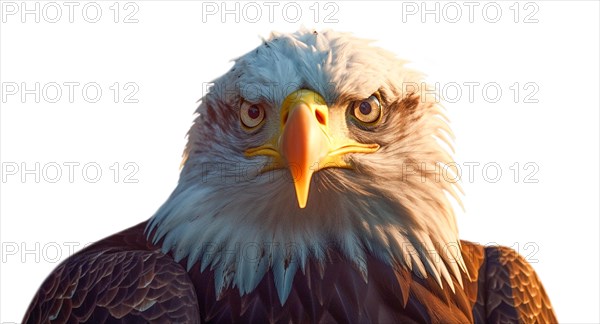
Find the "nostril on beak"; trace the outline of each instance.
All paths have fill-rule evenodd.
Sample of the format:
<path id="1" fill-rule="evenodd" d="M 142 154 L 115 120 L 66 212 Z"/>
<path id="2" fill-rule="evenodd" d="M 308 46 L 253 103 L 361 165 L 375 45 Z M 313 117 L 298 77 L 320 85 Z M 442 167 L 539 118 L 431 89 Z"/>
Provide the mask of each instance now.
<path id="1" fill-rule="evenodd" d="M 326 122 L 326 117 L 322 111 L 318 109 L 316 109 L 315 112 L 315 116 L 320 125 L 326 125 L 327 121 Z"/>
<path id="2" fill-rule="evenodd" d="M 287 121 L 289 114 L 289 112 L 286 112 L 283 116 L 282 120 L 282 124 L 285 125 Z"/>

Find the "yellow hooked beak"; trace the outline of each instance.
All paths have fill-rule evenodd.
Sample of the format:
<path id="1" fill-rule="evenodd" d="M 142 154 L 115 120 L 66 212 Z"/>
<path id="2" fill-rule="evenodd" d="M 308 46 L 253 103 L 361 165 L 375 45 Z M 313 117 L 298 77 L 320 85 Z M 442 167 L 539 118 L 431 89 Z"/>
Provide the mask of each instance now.
<path id="1" fill-rule="evenodd" d="M 331 167 L 350 168 L 349 164 L 343 159 L 343 155 L 349 153 L 372 153 L 379 149 L 379 144 L 367 144 L 359 143 L 344 136 L 335 136 L 329 132 L 329 109 L 321 95 L 311 90 L 301 89 L 290 94 L 284 99 L 281 109 L 281 122 L 279 131 L 273 139 L 264 145 L 246 150 L 246 156 L 268 155 L 274 158 L 275 165 L 267 169 L 275 169 L 279 167 L 286 167 L 290 170 L 293 180 L 299 207 L 304 208 L 307 204 L 311 179 L 313 174 L 319 170 Z"/>

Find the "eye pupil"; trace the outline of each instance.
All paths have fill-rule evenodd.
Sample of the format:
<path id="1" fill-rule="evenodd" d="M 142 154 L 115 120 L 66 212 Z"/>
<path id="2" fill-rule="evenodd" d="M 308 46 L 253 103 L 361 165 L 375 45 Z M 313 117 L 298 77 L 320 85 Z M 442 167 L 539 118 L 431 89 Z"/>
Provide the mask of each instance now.
<path id="1" fill-rule="evenodd" d="M 259 118 L 260 114 L 260 112 L 259 108 L 255 106 L 251 106 L 248 110 L 248 115 L 251 119 L 255 119 Z"/>
<path id="2" fill-rule="evenodd" d="M 360 103 L 359 109 L 361 114 L 366 115 L 370 114 L 372 110 L 370 103 L 364 101 Z"/>

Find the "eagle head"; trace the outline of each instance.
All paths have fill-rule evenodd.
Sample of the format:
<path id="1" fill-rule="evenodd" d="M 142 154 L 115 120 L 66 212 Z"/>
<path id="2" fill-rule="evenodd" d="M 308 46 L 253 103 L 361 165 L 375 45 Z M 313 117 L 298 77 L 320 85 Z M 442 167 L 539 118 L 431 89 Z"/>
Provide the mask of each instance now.
<path id="1" fill-rule="evenodd" d="M 189 132 L 178 186 L 152 218 L 146 230 L 153 242 L 160 243 L 164 252 L 171 252 L 177 261 L 186 260 L 188 268 L 198 264 L 201 270 L 214 270 L 216 293 L 235 286 L 242 295 L 252 291 L 268 271 L 272 272 L 281 303 L 286 301 L 296 270 L 303 270 L 308 261 L 326 265 L 328 249 L 337 249 L 366 279 L 368 254 L 392 266 L 409 268 L 420 277 L 433 276 L 441 286 L 444 280 L 454 289 L 452 277 L 461 282 L 461 271 L 466 272 L 461 256 L 456 223 L 448 196 L 456 197 L 457 187 L 439 176 L 440 165 L 452 162 L 445 148 L 452 136 L 439 106 L 433 99 L 422 95 L 427 90 L 420 74 L 405 67 L 405 62 L 366 41 L 344 33 L 302 30 L 291 34 L 274 33 L 259 46 L 237 60 L 229 71 L 215 81 L 197 109 L 197 117 Z"/>

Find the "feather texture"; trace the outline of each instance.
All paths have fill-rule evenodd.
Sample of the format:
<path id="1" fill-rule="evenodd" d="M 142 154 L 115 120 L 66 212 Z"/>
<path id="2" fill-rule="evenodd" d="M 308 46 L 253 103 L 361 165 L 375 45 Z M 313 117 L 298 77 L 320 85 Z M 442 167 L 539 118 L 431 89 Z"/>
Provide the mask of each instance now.
<path id="1" fill-rule="evenodd" d="M 285 303 L 281 305 L 273 271 L 268 271 L 252 292 L 241 295 L 237 289 L 229 287 L 217 294 L 214 288 L 217 276 L 214 270 L 201 271 L 198 263 L 187 272 L 183 270 L 185 261 L 175 262 L 172 254 L 162 254 L 159 247 L 145 241 L 145 222 L 130 229 L 103 240 L 78 253 L 62 264 L 48 277 L 33 300 L 24 319 L 23 323 L 120 322 L 146 322 L 229 323 L 233 322 L 262 323 L 382 323 L 391 322 L 416 323 L 557 323 L 549 301 L 534 271 L 515 251 L 504 247 L 483 247 L 463 240 L 461 254 L 472 278 L 462 275 L 463 288 L 455 281 L 455 292 L 444 282 L 442 288 L 434 278 L 421 278 L 402 266 L 390 266 L 371 256 L 367 256 L 368 276 L 366 280 L 354 264 L 335 249 L 328 250 L 325 265 L 310 259 L 303 272 L 297 272 L 289 288 L 289 295 Z"/>

